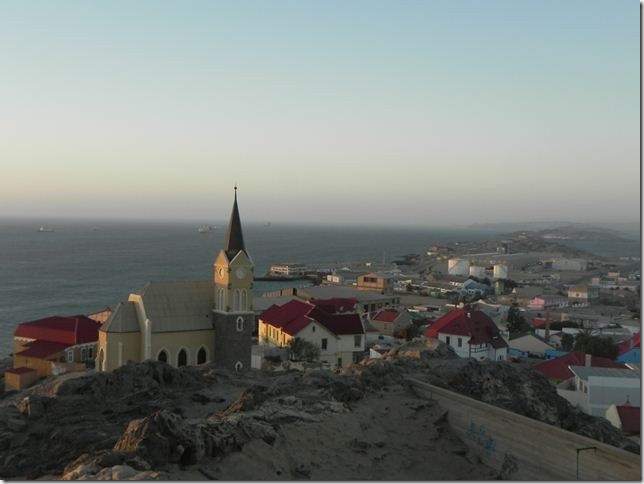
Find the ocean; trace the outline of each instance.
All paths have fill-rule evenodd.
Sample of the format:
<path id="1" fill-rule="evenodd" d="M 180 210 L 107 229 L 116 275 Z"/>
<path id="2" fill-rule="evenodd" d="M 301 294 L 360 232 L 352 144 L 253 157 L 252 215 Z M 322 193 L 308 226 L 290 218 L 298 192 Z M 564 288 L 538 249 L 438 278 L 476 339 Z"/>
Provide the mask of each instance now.
<path id="1" fill-rule="evenodd" d="M 18 323 L 55 315 L 71 315 L 92 313 L 126 299 L 130 293 L 140 290 L 147 281 L 208 279 L 212 277 L 212 264 L 224 241 L 227 222 L 214 222 L 217 230 L 205 234 L 197 233 L 198 222 L 184 222 L 49 220 L 45 225 L 54 232 L 38 232 L 41 222 L 32 220 L 0 219 L 0 356 L 11 352 L 13 330 Z M 283 225 L 275 223 L 269 226 L 261 224 L 243 224 L 245 244 L 255 264 L 255 275 L 263 275 L 273 263 L 295 261 L 315 266 L 372 261 L 381 262 L 384 256 L 388 262 L 408 253 L 424 253 L 431 244 L 458 241 L 477 241 L 497 238 L 497 232 L 486 230 L 343 226 Z M 258 282 L 253 286 L 256 295 L 294 283 Z M 639 240 L 629 248 L 622 248 L 625 255 L 639 256 Z"/>

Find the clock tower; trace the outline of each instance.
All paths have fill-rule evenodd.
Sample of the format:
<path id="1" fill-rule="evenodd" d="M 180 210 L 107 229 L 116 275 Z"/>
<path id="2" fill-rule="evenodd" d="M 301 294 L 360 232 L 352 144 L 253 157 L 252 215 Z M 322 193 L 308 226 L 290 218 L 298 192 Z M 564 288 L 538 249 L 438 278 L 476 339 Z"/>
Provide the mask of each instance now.
<path id="1" fill-rule="evenodd" d="M 252 304 L 253 270 L 253 262 L 245 248 L 237 202 L 237 187 L 235 186 L 234 202 L 226 236 L 224 248 L 220 251 L 214 263 L 214 307 L 213 311 L 215 332 L 214 359 L 216 366 L 237 371 L 250 370 L 252 336 L 255 320 Z"/>

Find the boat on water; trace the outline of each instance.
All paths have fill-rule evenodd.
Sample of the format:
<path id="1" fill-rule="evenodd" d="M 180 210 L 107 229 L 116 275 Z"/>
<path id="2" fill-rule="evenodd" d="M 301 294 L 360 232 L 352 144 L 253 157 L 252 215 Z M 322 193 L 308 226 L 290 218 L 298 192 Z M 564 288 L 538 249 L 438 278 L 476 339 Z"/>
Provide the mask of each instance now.
<path id="1" fill-rule="evenodd" d="M 199 226 L 197 230 L 198 230 L 199 233 L 208 233 L 214 231 L 216 228 L 216 226 L 213 226 L 206 224 Z"/>
<path id="2" fill-rule="evenodd" d="M 45 226 L 40 226 L 40 229 L 39 227 L 38 232 L 54 232 L 54 229 L 43 227 Z"/>

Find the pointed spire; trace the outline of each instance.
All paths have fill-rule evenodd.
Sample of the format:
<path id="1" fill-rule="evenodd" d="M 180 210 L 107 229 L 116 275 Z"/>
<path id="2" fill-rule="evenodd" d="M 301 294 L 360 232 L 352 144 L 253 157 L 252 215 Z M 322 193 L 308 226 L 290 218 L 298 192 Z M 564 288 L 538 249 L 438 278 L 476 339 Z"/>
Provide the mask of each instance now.
<path id="1" fill-rule="evenodd" d="M 229 260 L 231 260 L 236 256 L 239 251 L 245 251 L 245 248 L 237 202 L 237 186 L 235 183 L 234 190 L 234 201 L 225 241 L 224 249 Z"/>

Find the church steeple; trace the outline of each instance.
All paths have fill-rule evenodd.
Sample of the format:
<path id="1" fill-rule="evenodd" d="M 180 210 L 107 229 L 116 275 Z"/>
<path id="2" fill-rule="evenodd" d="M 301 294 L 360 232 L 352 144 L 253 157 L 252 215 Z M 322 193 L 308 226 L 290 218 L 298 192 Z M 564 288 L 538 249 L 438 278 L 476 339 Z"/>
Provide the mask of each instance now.
<path id="1" fill-rule="evenodd" d="M 235 185 L 234 190 L 235 190 L 233 206 L 229 223 L 226 236 L 224 249 L 229 260 L 231 260 L 241 251 L 245 251 L 245 247 L 243 237 L 240 219 L 237 202 L 237 186 Z"/>

